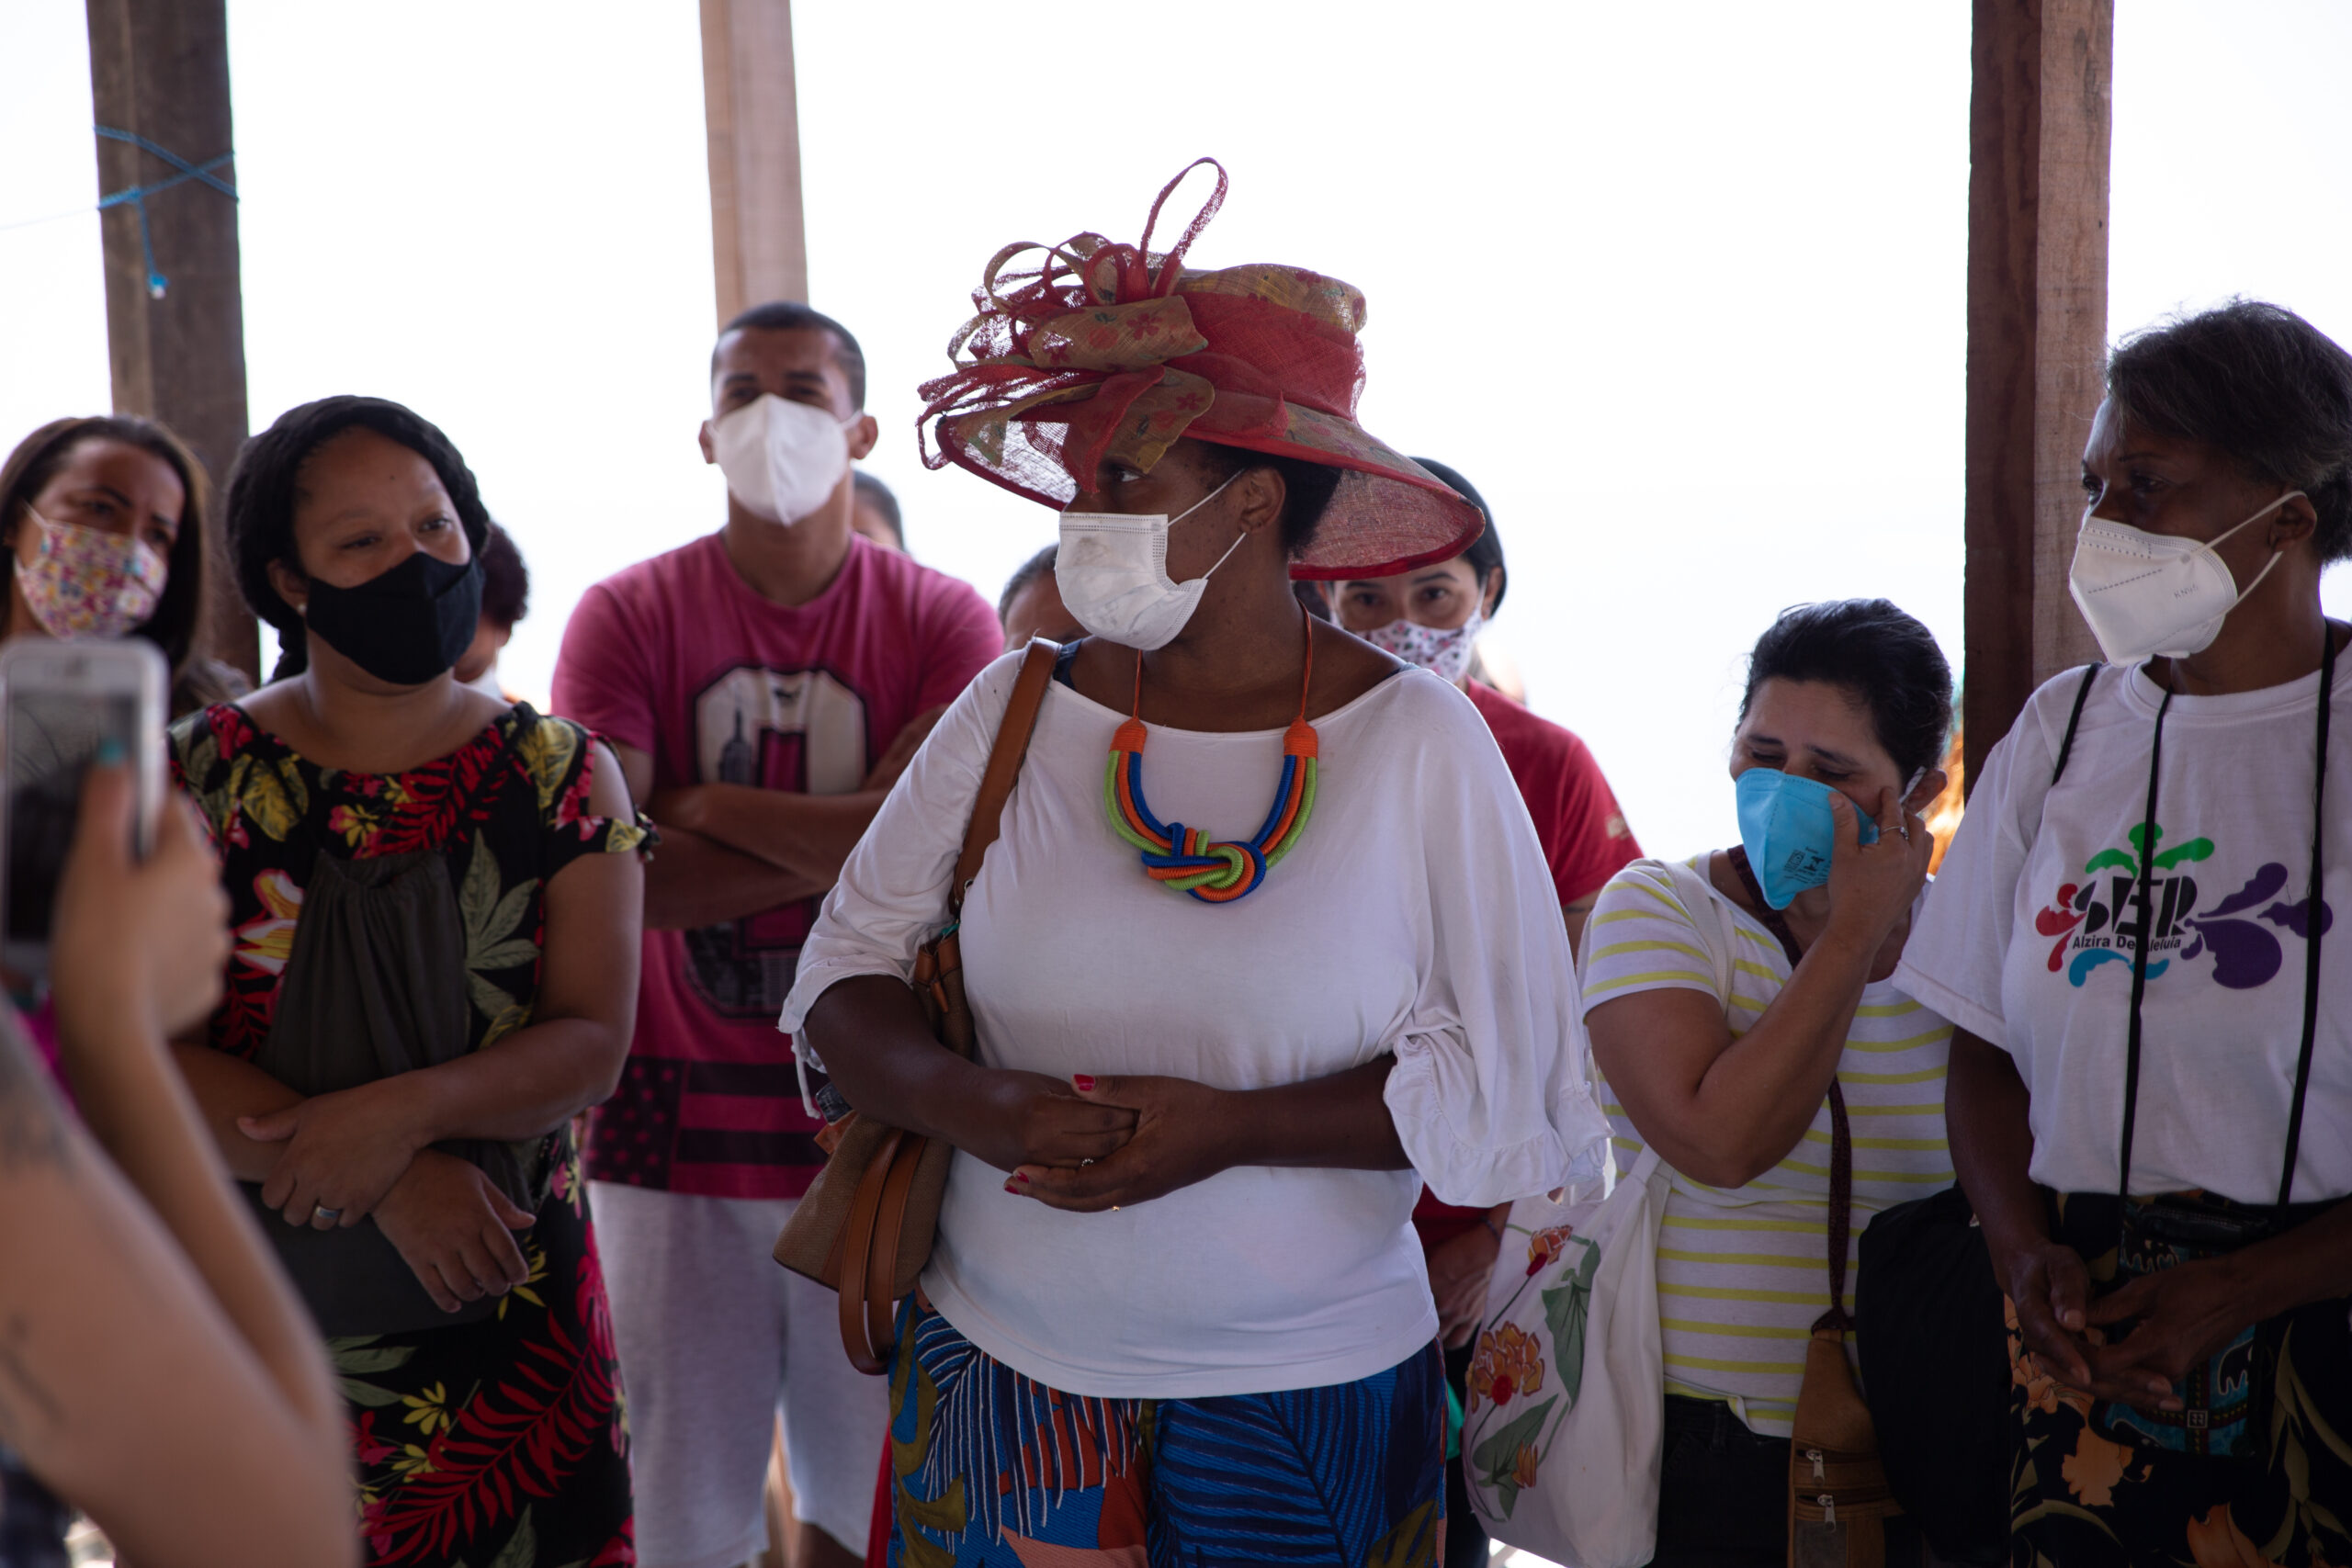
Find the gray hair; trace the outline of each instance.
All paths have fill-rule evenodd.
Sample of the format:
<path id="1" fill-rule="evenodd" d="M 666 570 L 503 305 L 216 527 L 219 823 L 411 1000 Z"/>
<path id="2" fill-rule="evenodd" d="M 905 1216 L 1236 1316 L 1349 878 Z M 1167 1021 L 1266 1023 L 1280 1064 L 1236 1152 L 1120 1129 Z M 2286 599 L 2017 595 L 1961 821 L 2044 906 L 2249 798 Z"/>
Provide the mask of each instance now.
<path id="1" fill-rule="evenodd" d="M 2264 301 L 2235 299 L 2215 309 L 2170 321 L 2132 334 L 2114 348 L 2107 367 L 2107 393 L 2120 413 L 2161 434 L 2207 443 L 2224 452 L 2249 476 L 2305 493 L 2318 515 L 2313 547 L 2322 563 L 2352 557 L 2352 355 L 2295 312 Z"/>

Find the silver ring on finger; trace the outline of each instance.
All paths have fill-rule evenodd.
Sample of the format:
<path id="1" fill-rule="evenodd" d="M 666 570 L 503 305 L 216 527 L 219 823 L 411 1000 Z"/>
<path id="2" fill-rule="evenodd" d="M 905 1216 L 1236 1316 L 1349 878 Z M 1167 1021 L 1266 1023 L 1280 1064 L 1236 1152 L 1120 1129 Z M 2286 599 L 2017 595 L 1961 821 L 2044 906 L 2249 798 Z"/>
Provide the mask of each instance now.
<path id="1" fill-rule="evenodd" d="M 342 1213 L 341 1210 L 322 1205 L 314 1206 L 311 1223 L 317 1228 L 329 1228 L 339 1223 Z"/>
<path id="2" fill-rule="evenodd" d="M 1097 1162 L 1091 1157 L 1086 1157 L 1081 1159 L 1080 1166 L 1081 1169 Z"/>

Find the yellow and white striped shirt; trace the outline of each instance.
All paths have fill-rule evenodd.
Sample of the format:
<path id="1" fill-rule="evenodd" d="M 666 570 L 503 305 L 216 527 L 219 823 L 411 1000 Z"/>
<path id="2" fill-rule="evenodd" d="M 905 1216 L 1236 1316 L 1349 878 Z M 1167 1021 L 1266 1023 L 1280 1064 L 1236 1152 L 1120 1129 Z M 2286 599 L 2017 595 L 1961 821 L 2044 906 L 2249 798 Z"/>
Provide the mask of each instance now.
<path id="1" fill-rule="evenodd" d="M 1715 1189 L 1674 1172 L 1658 1243 L 1657 1280 L 1668 1393 L 1730 1402 L 1753 1431 L 1782 1438 L 1790 1432 L 1811 1324 L 1828 1305 L 1826 1245 L 1832 1131 L 1826 1100 L 1799 1144 L 1773 1169 L 1736 1190 Z M 1853 1133 L 1851 1247 L 1876 1212 L 1930 1193 L 1953 1180 L 1942 1108 L 1951 1024 L 1883 980 L 1866 987 L 1838 1066 Z M 1725 1016 L 1735 1039 L 1753 1026 L 1792 975 L 1781 944 L 1763 925 L 1707 886 L 1713 908 L 1690 908 L 1691 882 L 1676 878 L 1662 862 L 1643 859 L 1623 868 L 1601 891 L 1586 931 L 1581 1004 L 1586 1010 L 1622 996 L 1662 988 L 1692 988 L 1720 997 L 1711 944 L 1720 946 L 1727 922 L 1736 937 Z M 1605 1081 L 1600 1090 L 1619 1170 L 1628 1169 L 1645 1145 Z M 1702 885 L 1707 882 L 1707 855 L 1687 863 Z M 1849 1308 L 1857 1269 L 1851 1257 L 1845 1278 Z"/>

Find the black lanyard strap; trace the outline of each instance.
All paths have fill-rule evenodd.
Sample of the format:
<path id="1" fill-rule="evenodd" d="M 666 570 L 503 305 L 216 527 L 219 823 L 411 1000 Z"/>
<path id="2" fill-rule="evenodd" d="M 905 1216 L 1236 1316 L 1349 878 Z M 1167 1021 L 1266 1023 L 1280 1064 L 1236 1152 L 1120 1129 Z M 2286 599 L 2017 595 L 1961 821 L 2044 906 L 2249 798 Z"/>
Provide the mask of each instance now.
<path id="1" fill-rule="evenodd" d="M 2316 705 L 2316 747 L 2311 860 L 2305 907 L 2306 964 L 2300 1050 L 2277 1203 L 2283 1210 L 2290 1201 L 2316 1039 L 2321 969 L 2321 942 L 2329 913 L 2323 898 L 2327 757 L 2337 647 L 2335 627 L 2324 620 L 2324 643 Z M 2128 1201 L 2143 1032 L 2143 1008 L 2154 929 L 2152 914 L 2152 873 L 2156 852 L 2156 822 L 2164 724 L 2173 694 L 2169 679 L 2154 723 L 2135 892 L 2136 937 L 2127 1031 L 2123 1114 L 2119 1161 L 2118 1197 Z"/>
<path id="2" fill-rule="evenodd" d="M 2074 700 L 2065 729 L 2055 758 L 2049 786 L 2052 791 L 2063 777 L 2070 759 L 2082 716 L 2102 665 L 2095 661 L 2085 669 Z"/>
<path id="3" fill-rule="evenodd" d="M 2118 1195 L 2128 1200 L 2130 1172 L 2134 1137 L 2143 1029 L 2143 1006 L 2153 933 L 2152 903 L 2152 873 L 2155 852 L 2161 752 L 2164 725 L 2174 694 L 2168 682 L 2154 723 L 2136 878 L 2134 908 L 2139 929 L 2134 947 L 2128 1015 L 2123 1113 L 2120 1141 Z"/>
<path id="4" fill-rule="evenodd" d="M 2311 863 L 2305 913 L 2306 964 L 2305 1001 L 2296 1079 L 2293 1090 L 2278 1203 L 2282 1209 L 2289 1205 L 2292 1190 L 2316 1037 L 2321 965 L 2321 944 L 2330 914 L 2322 896 L 2324 878 L 2324 827 L 2326 819 L 2325 787 L 2336 643 L 2334 626 L 2324 620 L 2324 646 L 2316 728 L 2316 753 Z"/>

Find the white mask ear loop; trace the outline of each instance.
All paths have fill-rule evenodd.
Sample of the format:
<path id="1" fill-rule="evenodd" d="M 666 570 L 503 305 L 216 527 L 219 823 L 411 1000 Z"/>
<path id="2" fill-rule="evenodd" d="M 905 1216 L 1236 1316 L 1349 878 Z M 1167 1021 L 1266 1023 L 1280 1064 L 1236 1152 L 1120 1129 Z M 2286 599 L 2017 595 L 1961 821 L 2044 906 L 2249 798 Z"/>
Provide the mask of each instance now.
<path id="1" fill-rule="evenodd" d="M 1248 470 L 1244 468 L 1230 475 L 1226 480 L 1170 522 L 1170 527 L 1180 523 L 1220 494 Z"/>
<path id="2" fill-rule="evenodd" d="M 2287 492 L 2207 544 L 2205 547 L 2218 553 L 2217 547 L 2245 528 L 2280 508 L 2290 501 L 2304 496 L 2305 492 L 2295 491 Z M 2283 549 L 2275 549 L 2254 580 L 2237 592 L 2237 599 L 2232 607 L 2251 594 L 2283 556 Z"/>
<path id="3" fill-rule="evenodd" d="M 1248 470 L 1244 469 L 1228 476 L 1226 480 L 1169 523 L 1170 529 L 1214 499 Z M 1248 536 L 1245 529 L 1236 538 L 1227 550 L 1201 577 L 1200 581 L 1204 581 L 1225 563 Z"/>
<path id="4" fill-rule="evenodd" d="M 1238 535 L 1227 549 L 1208 570 L 1202 574 L 1203 581 L 1215 573 L 1235 551 L 1248 536 L 1246 531 Z"/>

